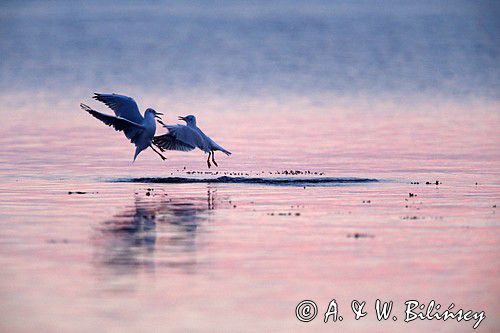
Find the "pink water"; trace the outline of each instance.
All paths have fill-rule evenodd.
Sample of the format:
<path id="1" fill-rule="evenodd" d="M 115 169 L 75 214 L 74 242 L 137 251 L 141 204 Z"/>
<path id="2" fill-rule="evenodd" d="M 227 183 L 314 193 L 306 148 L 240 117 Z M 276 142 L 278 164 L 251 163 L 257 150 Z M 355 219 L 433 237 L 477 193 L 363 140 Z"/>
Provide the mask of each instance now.
<path id="1" fill-rule="evenodd" d="M 500 246 L 498 207 L 500 200 L 500 116 L 496 102 L 462 104 L 443 100 L 422 100 L 400 103 L 326 100 L 322 105 L 310 103 L 307 97 L 280 101 L 184 98 L 181 102 L 152 95 L 139 99 L 142 106 L 150 105 L 165 113 L 167 122 L 174 121 L 178 115 L 197 114 L 199 126 L 234 154 L 230 157 L 218 156 L 219 168 L 208 171 L 203 153 L 169 153 L 165 163 L 151 151 L 143 152 L 132 165 L 133 149 L 124 138 L 77 108 L 77 100 L 62 100 L 59 105 L 25 106 L 0 125 L 0 296 L 1 330 L 6 332 L 51 331 L 201 331 L 401 331 L 471 331 L 473 322 L 416 321 L 404 324 L 404 300 L 416 299 L 425 304 L 434 299 L 445 307 L 454 302 L 457 308 L 485 311 L 487 317 L 480 325 L 480 331 L 498 331 Z M 129 182 L 141 177 L 213 178 L 238 173 L 248 177 L 351 177 L 379 179 L 375 183 L 321 184 L 307 186 L 230 183 L 145 183 Z M 308 324 L 295 319 L 295 306 L 303 299 L 313 299 L 319 306 L 319 316 Z M 375 299 L 393 300 L 398 321 L 377 322 L 373 309 Z M 344 321 L 326 324 L 321 321 L 329 301 L 336 298 Z M 351 300 L 367 301 L 368 316 L 356 322 L 350 309 Z M 285 170 L 310 170 L 313 175 L 290 176 L 276 173 Z M 67 194 L 71 191 L 82 191 L 86 194 Z M 205 174 L 187 174 L 194 170 Z"/>

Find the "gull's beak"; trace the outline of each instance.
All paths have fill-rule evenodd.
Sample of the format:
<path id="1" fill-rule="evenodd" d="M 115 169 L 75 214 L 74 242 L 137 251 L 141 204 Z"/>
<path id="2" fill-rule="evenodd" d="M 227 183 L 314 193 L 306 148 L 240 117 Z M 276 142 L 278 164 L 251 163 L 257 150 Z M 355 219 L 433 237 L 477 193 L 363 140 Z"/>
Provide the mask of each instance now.
<path id="1" fill-rule="evenodd" d="M 185 117 L 179 116 L 178 119 L 181 120 L 185 120 Z"/>
<path id="2" fill-rule="evenodd" d="M 164 115 L 165 114 L 161 113 L 155 111 L 154 113 L 154 117 L 158 119 L 161 119 L 160 115 Z"/>

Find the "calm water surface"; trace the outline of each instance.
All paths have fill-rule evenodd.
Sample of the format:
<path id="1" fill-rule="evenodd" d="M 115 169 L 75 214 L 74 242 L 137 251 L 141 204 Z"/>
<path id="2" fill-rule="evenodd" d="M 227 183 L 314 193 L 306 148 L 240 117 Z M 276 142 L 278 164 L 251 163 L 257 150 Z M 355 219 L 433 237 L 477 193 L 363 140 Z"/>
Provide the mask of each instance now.
<path id="1" fill-rule="evenodd" d="M 73 7 L 59 3 L 46 6 L 5 4 L 0 26 L 2 56 L 1 65 L 0 186 L 0 329 L 7 332 L 52 331 L 88 332 L 92 330 L 121 331 L 334 331 L 471 331 L 472 322 L 404 322 L 404 300 L 413 299 L 487 312 L 480 331 L 498 331 L 500 246 L 498 207 L 500 200 L 500 117 L 498 95 L 498 44 L 490 43 L 499 26 L 482 7 L 401 5 L 396 11 L 368 13 L 371 6 L 316 2 L 303 13 L 292 5 L 227 7 L 229 12 L 206 5 L 192 7 L 176 3 L 165 4 L 162 10 L 130 4 L 124 10 L 112 5 L 98 12 L 93 6 Z M 106 108 L 90 101 L 92 90 L 117 91 L 136 96 L 141 110 L 150 106 L 166 114 L 165 121 L 174 122 L 178 115 L 196 114 L 203 129 L 234 155 L 218 156 L 219 168 L 207 170 L 203 153 L 169 153 L 166 163 L 147 150 L 132 164 L 133 149 L 124 138 L 78 109 L 78 103 L 84 100 L 102 111 Z M 303 299 L 315 299 L 321 311 L 316 320 L 305 325 L 294 317 L 295 306 Z M 374 317 L 373 304 L 376 299 L 393 300 L 398 322 L 379 323 Z M 321 316 L 331 299 L 336 298 L 345 321 L 323 324 Z M 355 322 L 349 309 L 352 299 L 367 300 L 368 317 Z M 140 22 L 128 25 L 118 18 L 132 16 L 139 10 Z M 182 179 L 213 179 L 224 176 L 230 181 L 188 182 Z M 234 176 L 261 179 L 254 183 L 236 182 Z M 379 180 L 343 182 L 335 180 L 352 178 Z M 343 41 L 344 51 L 335 51 L 334 44 Z M 303 171 L 298 175 L 284 174 L 285 169 Z M 264 182 L 268 179 L 287 179 L 288 183 Z M 112 50 L 121 50 L 122 59 L 113 56 Z M 206 45 L 220 45 L 209 53 Z M 433 65 L 442 70 L 431 76 Z M 157 182 L 175 176 L 178 181 Z M 109 22 L 101 16 L 114 13 Z M 439 20 L 451 14 L 456 20 Z M 413 35 L 415 43 L 404 42 Z M 321 177 L 327 182 L 310 182 Z M 469 24 L 471 18 L 483 24 Z"/>

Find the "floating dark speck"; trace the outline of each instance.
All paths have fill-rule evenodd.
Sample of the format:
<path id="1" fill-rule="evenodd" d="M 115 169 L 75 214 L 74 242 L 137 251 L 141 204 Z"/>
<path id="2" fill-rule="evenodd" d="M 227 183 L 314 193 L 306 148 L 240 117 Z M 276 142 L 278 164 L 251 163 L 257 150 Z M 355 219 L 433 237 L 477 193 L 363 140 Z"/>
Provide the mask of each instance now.
<path id="1" fill-rule="evenodd" d="M 357 232 L 353 234 L 348 234 L 347 237 L 352 238 L 358 239 L 359 238 L 372 238 L 375 236 L 373 235 L 372 235 L 364 233 L 359 233 Z"/>

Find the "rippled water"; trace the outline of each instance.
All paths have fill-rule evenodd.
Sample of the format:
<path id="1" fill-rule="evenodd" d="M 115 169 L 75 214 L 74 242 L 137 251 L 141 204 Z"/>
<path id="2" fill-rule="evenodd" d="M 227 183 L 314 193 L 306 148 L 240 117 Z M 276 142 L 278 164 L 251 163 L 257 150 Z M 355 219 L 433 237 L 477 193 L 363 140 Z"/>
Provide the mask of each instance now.
<path id="1" fill-rule="evenodd" d="M 225 176 L 205 178 L 197 178 L 193 177 L 185 178 L 181 177 L 151 178 L 128 178 L 113 180 L 119 182 L 150 183 L 178 184 L 189 183 L 214 183 L 245 184 L 277 185 L 290 186 L 331 186 L 347 184 L 360 184 L 364 183 L 377 182 L 377 179 L 357 178 L 348 178 L 316 177 L 272 177 L 252 177 L 247 173 L 234 173 L 237 174 L 244 175 L 247 177 L 237 177 Z M 284 170 L 284 174 L 295 173 Z M 318 172 L 312 172 L 314 173 L 318 174 Z"/>
<path id="2" fill-rule="evenodd" d="M 425 321 L 403 323 L 405 300 L 413 299 L 487 312 L 480 331 L 499 331 L 499 241 L 500 161 L 498 81 L 498 24 L 494 2 L 397 3 L 383 9 L 368 2 L 316 2 L 306 5 L 296 1 L 276 4 L 202 3 L 119 4 L 3 3 L 0 15 L 0 113 L 0 266 L 0 331 L 92 331 L 332 331 L 469 331 L 474 323 Z M 169 153 L 165 162 L 147 150 L 132 164 L 133 150 L 125 138 L 78 109 L 79 102 L 89 102 L 99 110 L 106 108 L 89 100 L 93 90 L 123 92 L 135 96 L 141 109 L 151 106 L 164 113 L 166 122 L 176 121 L 177 115 L 196 114 L 201 128 L 234 155 L 216 156 L 220 167 L 208 170 L 203 153 Z M 303 299 L 316 300 L 321 312 L 312 323 L 300 323 L 295 317 L 295 306 Z M 372 310 L 375 299 L 394 300 L 397 322 L 378 323 Z M 332 298 L 338 301 L 343 322 L 323 324 L 321 316 Z M 355 321 L 349 308 L 352 299 L 367 300 L 368 317 Z"/>

